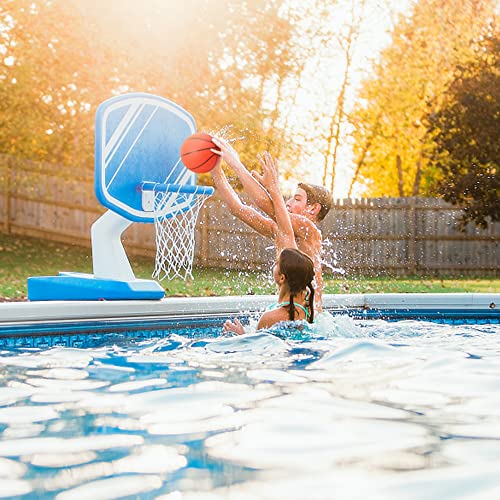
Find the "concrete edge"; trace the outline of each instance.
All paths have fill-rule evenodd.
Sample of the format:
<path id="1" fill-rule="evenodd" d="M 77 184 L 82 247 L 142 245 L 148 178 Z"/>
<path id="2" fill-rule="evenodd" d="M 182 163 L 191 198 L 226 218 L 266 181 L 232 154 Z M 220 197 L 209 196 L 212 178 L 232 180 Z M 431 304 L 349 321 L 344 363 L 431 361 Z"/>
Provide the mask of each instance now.
<path id="1" fill-rule="evenodd" d="M 276 301 L 276 295 L 260 296 L 200 297 L 186 298 L 173 297 L 155 301 L 58 301 L 20 302 L 0 303 L 0 324 L 26 322 L 57 321 L 73 319 L 93 319 L 130 317 L 187 316 L 213 314 L 230 314 L 261 311 Z M 386 309 L 458 311 L 463 310 L 500 310 L 500 294 L 452 293 L 435 294 L 417 293 L 399 294 L 328 294 L 323 297 L 324 309 Z"/>

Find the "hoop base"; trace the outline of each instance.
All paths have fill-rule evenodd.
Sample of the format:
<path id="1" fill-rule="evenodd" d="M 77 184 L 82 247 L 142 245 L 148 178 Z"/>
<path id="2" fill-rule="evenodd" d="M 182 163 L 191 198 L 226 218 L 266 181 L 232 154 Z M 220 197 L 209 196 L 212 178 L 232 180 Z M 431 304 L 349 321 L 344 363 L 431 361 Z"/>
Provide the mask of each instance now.
<path id="1" fill-rule="evenodd" d="M 63 300 L 67 301 L 86 300 L 158 300 L 164 297 L 164 290 L 156 281 L 137 279 L 130 281 L 123 281 L 101 278 L 97 278 L 91 274 L 64 272 L 56 276 L 28 277 L 28 301 L 44 301 Z"/>

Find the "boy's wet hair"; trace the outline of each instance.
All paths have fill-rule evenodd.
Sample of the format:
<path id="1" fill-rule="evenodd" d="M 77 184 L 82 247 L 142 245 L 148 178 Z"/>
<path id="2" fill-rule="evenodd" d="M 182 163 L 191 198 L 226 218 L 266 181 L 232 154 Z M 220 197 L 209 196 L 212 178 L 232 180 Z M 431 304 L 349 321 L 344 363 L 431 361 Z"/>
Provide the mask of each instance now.
<path id="1" fill-rule="evenodd" d="M 308 321 L 312 323 L 314 319 L 314 289 L 312 283 L 315 273 L 313 261 L 309 256 L 297 249 L 291 248 L 284 248 L 280 254 L 278 261 L 278 270 L 285 275 L 290 292 L 289 318 L 292 322 L 295 318 L 295 313 L 294 296 L 304 290 L 309 290 L 309 297 L 308 301 L 309 315 Z"/>
<path id="2" fill-rule="evenodd" d="M 297 187 L 302 189 L 306 192 L 307 198 L 307 204 L 312 205 L 310 204 L 320 203 L 321 208 L 317 216 L 318 221 L 322 221 L 326 216 L 332 207 L 333 203 L 332 195 L 329 190 L 322 186 L 315 185 L 306 183 L 299 183 Z"/>

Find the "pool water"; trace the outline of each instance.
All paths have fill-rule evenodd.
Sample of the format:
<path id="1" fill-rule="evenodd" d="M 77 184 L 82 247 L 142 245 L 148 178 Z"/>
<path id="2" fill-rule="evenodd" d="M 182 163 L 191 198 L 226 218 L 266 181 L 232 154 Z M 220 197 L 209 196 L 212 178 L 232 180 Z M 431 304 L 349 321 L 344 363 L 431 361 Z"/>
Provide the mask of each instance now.
<path id="1" fill-rule="evenodd" d="M 347 316 L 324 315 L 315 327 L 300 325 L 236 337 L 221 337 L 219 328 L 124 334 L 93 337 L 92 347 L 80 348 L 4 341 L 0 357 L 0 496 L 27 498 L 75 498 L 252 499 L 341 499 L 345 498 L 416 499 L 500 498 L 500 325 L 486 322 L 479 324 L 440 324 L 424 321 L 354 320 Z"/>

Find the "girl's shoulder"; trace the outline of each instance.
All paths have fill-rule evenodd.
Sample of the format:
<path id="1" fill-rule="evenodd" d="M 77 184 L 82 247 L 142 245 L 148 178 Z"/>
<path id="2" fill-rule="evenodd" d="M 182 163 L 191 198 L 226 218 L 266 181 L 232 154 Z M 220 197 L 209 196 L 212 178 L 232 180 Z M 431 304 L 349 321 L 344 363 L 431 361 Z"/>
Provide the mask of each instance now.
<path id="1" fill-rule="evenodd" d="M 257 326 L 257 329 L 268 328 L 281 321 L 288 321 L 289 317 L 288 311 L 282 307 L 278 307 L 278 308 L 266 311 L 262 315 Z"/>

